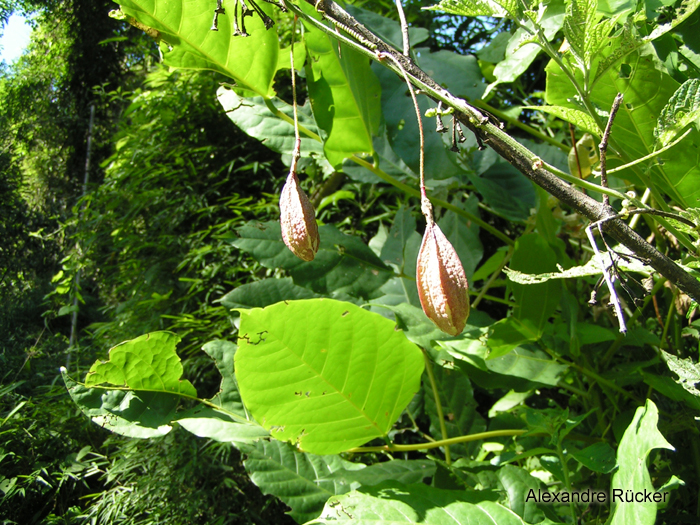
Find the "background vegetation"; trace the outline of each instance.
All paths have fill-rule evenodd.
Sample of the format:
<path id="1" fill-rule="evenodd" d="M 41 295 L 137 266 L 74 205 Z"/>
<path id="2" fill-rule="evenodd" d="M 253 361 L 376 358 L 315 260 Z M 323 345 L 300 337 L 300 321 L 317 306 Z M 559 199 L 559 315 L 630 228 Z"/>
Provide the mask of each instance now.
<path id="1" fill-rule="evenodd" d="M 686 295 L 656 276 L 649 294 L 630 280 L 641 309 L 625 296 L 631 331 L 623 339 L 605 302 L 587 306 L 595 276 L 544 284 L 530 297 L 499 271 L 505 265 L 528 274 L 572 267 L 589 261 L 581 216 L 553 201 L 490 151 L 480 152 L 471 136 L 458 156 L 449 157 L 449 142 L 432 133 L 428 145 L 430 194 L 479 219 L 479 225 L 442 206 L 438 220 L 458 250 L 469 277 L 474 307 L 465 338 L 455 340 L 437 334 L 420 312 L 414 293 L 400 284 L 412 272 L 423 223 L 413 196 L 348 163 L 341 174 L 317 158 L 304 160 L 304 183 L 316 206 L 319 220 L 359 239 L 378 257 L 387 278 L 376 286 L 321 286 L 302 270 L 271 262 L 247 237 L 251 222 L 276 221 L 278 195 L 289 161 L 231 122 L 215 93 L 229 78 L 212 71 L 171 69 L 162 64 L 162 49 L 141 31 L 106 15 L 116 4 L 106 1 L 22 1 L 0 4 L 2 20 L 14 10 L 36 14 L 31 46 L 17 63 L 3 66 L 0 90 L 0 519 L 5 523 L 292 523 L 317 517 L 330 495 L 341 494 L 360 477 L 325 483 L 299 467 L 294 483 L 314 481 L 314 492 L 303 505 L 254 474 L 265 465 L 301 459 L 277 444 L 237 446 L 197 437 L 179 428 L 158 439 L 138 440 L 118 436 L 90 422 L 76 407 L 58 376 L 59 365 L 78 380 L 112 345 L 163 328 L 178 333 L 184 372 L 203 400 L 217 394 L 222 377 L 202 346 L 214 340 L 235 341 L 239 320 L 228 308 L 259 305 L 243 293 L 223 299 L 230 291 L 272 280 L 311 293 L 365 304 L 397 321 L 414 342 L 430 349 L 439 388 L 449 437 L 507 428 L 529 429 L 534 435 L 451 446 L 452 463 L 439 451 L 394 454 L 397 459 L 427 462 L 432 487 L 444 490 L 482 489 L 525 522 L 605 522 L 610 506 L 569 508 L 521 505 L 528 488 L 576 486 L 608 490 L 617 448 L 636 410 L 649 398 L 659 407 L 659 431 L 677 452 L 655 448 L 648 461 L 654 487 L 671 489 L 671 504 L 659 510 L 659 523 L 695 523 L 700 515 L 700 457 L 697 397 L 677 383 L 660 350 L 697 364 L 699 332 Z M 422 66 L 460 96 L 469 96 L 504 121 L 509 131 L 546 161 L 568 172 L 567 154 L 573 144 L 568 123 L 524 106 L 541 105 L 549 60 L 536 55 L 527 68 L 480 99 L 488 82 L 497 79 L 515 25 L 503 18 L 454 16 L 422 9 L 422 1 L 404 4 Z M 399 181 L 415 187 L 417 164 L 415 121 L 401 78 L 375 67 L 385 99 L 373 147 L 381 154 L 380 166 Z M 681 83 L 698 76 L 696 14 L 645 49 L 665 80 Z M 490 360 L 469 342 L 485 337 L 495 322 L 517 316 L 542 298 L 544 285 L 552 298 L 539 338 L 511 345 L 505 335 L 501 359 Z M 420 392 L 391 434 L 395 443 L 411 444 L 442 436 L 440 421 L 426 375 Z M 669 256 L 692 264 L 698 255 L 652 220 L 642 220 L 637 230 Z M 396 20 L 395 6 L 389 2 L 355 2 L 355 15 L 370 23 L 369 11 Z M 636 29 L 648 32 L 673 16 L 671 7 L 650 4 L 640 9 L 650 15 Z M 276 72 L 274 86 L 281 100 L 291 101 L 288 68 Z M 382 453 L 370 452 L 342 456 L 355 464 L 385 465 Z M 610 181 L 617 189 L 644 191 L 644 186 L 633 176 Z M 287 46 L 292 26 L 287 18 L 279 22 L 281 41 Z M 468 93 L 461 86 L 468 71 L 479 83 Z M 79 337 L 71 344 L 71 325 L 75 312 Z M 553 31 L 552 47 L 562 46 L 563 34 Z M 656 205 L 680 205 L 670 194 Z M 441 62 L 449 51 L 455 74 Z M 88 139 L 92 142 L 85 190 Z"/>

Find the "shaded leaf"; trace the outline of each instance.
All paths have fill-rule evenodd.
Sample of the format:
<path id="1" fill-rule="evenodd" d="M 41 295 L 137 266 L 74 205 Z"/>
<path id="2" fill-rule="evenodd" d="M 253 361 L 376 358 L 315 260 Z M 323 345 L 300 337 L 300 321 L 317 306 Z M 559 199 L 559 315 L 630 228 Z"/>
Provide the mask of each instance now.
<path id="1" fill-rule="evenodd" d="M 592 471 L 607 474 L 613 471 L 616 466 L 616 461 L 615 452 L 608 443 L 602 442 L 591 445 L 580 451 L 570 451 L 571 456 L 581 463 L 586 467 Z"/>
<path id="2" fill-rule="evenodd" d="M 378 290 L 393 274 L 364 242 L 356 237 L 341 233 L 333 225 L 325 225 L 318 228 L 321 239 L 320 248 L 313 261 L 308 263 L 300 260 L 289 251 L 282 241 L 280 226 L 277 221 L 262 223 L 252 221 L 237 230 L 241 237 L 231 242 L 236 246 L 250 253 L 264 266 L 270 268 L 282 268 L 289 271 L 297 285 L 307 287 L 319 294 L 324 295 L 343 292 L 357 297 L 370 297 L 379 294 Z"/>
<path id="3" fill-rule="evenodd" d="M 269 278 L 263 280 L 245 284 L 236 288 L 224 296 L 220 301 L 222 305 L 229 309 L 263 307 L 286 300 L 307 299 L 321 297 L 307 288 L 300 287 L 294 284 L 292 278 Z"/>
<path id="4" fill-rule="evenodd" d="M 250 136 L 258 140 L 274 151 L 286 155 L 291 155 L 294 148 L 295 137 L 293 124 L 273 112 L 262 97 L 247 98 L 241 97 L 233 90 L 222 86 L 217 91 L 217 99 L 229 118 L 241 129 Z M 313 138 L 301 132 L 301 157 L 323 156 L 323 147 L 320 137 Z M 318 130 L 308 105 L 298 107 L 298 124 L 318 136 Z M 293 107 L 276 97 L 267 102 L 291 120 L 293 116 Z"/>
<path id="5" fill-rule="evenodd" d="M 477 413 L 477 404 L 473 396 L 473 390 L 469 379 L 459 370 L 451 370 L 435 365 L 433 371 L 443 412 L 447 434 L 447 438 L 451 438 L 483 432 L 487 429 L 484 419 Z M 433 393 L 428 378 L 424 375 L 423 384 L 425 409 L 430 418 L 430 435 L 436 439 L 442 439 L 441 428 Z M 472 457 L 478 450 L 480 443 L 475 442 L 471 443 L 459 444 L 449 446 L 451 453 L 465 457 Z"/>
<path id="6" fill-rule="evenodd" d="M 330 496 L 349 491 L 349 486 L 338 480 L 328 479 L 329 475 L 341 469 L 362 468 L 361 464 L 354 464 L 343 460 L 338 456 L 321 456 L 297 451 L 291 445 L 277 441 L 260 441 L 253 445 L 237 445 L 240 451 L 247 455 L 244 465 L 252 481 L 266 494 L 274 495 L 288 505 L 292 510 L 288 513 L 299 523 L 304 523 L 319 516 L 325 503 Z"/>
<path id="7" fill-rule="evenodd" d="M 172 429 L 170 423 L 175 414 L 179 399 L 175 395 L 152 392 L 134 392 L 118 390 L 107 390 L 103 388 L 89 388 L 71 379 L 63 367 L 61 372 L 70 396 L 82 412 L 86 414 L 95 423 L 111 431 L 125 436 L 139 438 L 147 438 L 158 437 L 166 434 Z"/>

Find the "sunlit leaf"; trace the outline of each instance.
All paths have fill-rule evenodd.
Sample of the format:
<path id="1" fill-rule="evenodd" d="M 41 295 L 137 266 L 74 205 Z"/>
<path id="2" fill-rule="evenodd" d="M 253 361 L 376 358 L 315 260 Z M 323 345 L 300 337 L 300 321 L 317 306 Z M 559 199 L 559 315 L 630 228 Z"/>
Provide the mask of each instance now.
<path id="1" fill-rule="evenodd" d="M 646 491 L 652 494 L 655 492 L 646 463 L 646 459 L 652 450 L 660 448 L 674 450 L 657 428 L 658 418 L 658 411 L 656 406 L 651 400 L 647 400 L 646 405 L 637 409 L 634 417 L 624 434 L 617 451 L 617 461 L 619 468 L 613 477 L 611 487 L 613 506 L 611 525 L 653 525 L 656 519 L 657 503 L 651 502 L 625 502 L 615 501 L 616 494 L 632 493 L 633 498 L 635 493 Z"/>
<path id="2" fill-rule="evenodd" d="M 218 19 L 219 31 L 210 31 L 215 5 L 207 0 L 184 1 L 162 0 L 118 0 L 122 11 L 144 25 L 157 31 L 158 35 L 168 46 L 164 46 L 164 63 L 173 67 L 191 69 L 208 69 L 217 71 L 235 80 L 238 87 L 266 96 L 272 95 L 272 81 L 277 68 L 279 43 L 277 33 L 274 29 L 266 30 L 260 17 L 256 15 L 246 18 L 246 28 L 250 37 L 233 37 L 233 4 Z M 271 5 L 261 1 L 260 9 L 269 15 L 274 12 Z"/>
<path id="3" fill-rule="evenodd" d="M 244 403 L 254 417 L 278 439 L 295 443 L 303 450 L 314 453 L 329 454 L 344 451 L 386 434 L 418 389 L 423 366 L 422 354 L 388 319 L 348 303 L 327 299 L 312 299 L 279 303 L 264 309 L 240 310 L 239 348 L 236 354 L 236 374 Z"/>
<path id="4" fill-rule="evenodd" d="M 324 150 L 327 160 L 335 167 L 341 166 L 345 158 L 358 154 L 373 154 L 372 137 L 377 133 L 380 121 L 381 109 L 380 103 L 381 87 L 369 64 L 369 59 L 343 44 L 340 44 L 312 25 L 305 23 L 305 42 L 308 56 L 306 75 L 308 91 L 316 123 L 323 130 Z M 302 1 L 301 7 L 309 16 L 320 17 L 313 6 Z"/>

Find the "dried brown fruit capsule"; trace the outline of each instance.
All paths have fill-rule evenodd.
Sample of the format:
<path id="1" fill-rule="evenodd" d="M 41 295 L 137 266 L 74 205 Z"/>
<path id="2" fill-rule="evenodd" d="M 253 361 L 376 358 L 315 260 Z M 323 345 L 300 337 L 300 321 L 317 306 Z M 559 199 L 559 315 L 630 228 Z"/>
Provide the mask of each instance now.
<path id="1" fill-rule="evenodd" d="M 279 205 L 280 209 L 280 221 L 283 240 L 287 246 L 296 256 L 305 261 L 312 261 L 317 253 L 320 241 L 317 224 L 315 218 L 315 211 L 307 195 L 300 186 L 299 181 L 293 169 L 289 174 L 281 193 Z"/>
<path id="2" fill-rule="evenodd" d="M 468 284 L 462 264 L 454 248 L 431 217 L 428 222 L 423 238 L 418 257 L 417 266 L 417 284 L 420 301 L 424 312 L 442 331 L 454 336 L 460 334 L 464 328 L 470 312 L 470 306 L 468 294 Z"/>

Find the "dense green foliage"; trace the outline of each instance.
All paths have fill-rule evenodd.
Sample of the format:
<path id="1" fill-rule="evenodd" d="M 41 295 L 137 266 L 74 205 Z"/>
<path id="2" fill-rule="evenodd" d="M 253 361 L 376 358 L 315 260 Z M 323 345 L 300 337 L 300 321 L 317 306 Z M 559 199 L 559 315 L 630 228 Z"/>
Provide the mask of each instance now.
<path id="1" fill-rule="evenodd" d="M 321 245 L 313 262 L 299 261 L 282 242 L 276 201 L 295 144 L 289 83 L 291 16 L 268 2 L 244 22 L 249 38 L 231 37 L 237 3 L 225 1 L 216 32 L 210 31 L 215 5 L 208 1 L 122 0 L 119 17 L 158 35 L 164 65 L 150 65 L 153 49 L 137 31 L 120 25 L 86 37 L 86 21 L 105 18 L 80 2 L 47 6 L 34 45 L 52 31 L 58 43 L 44 60 L 59 60 L 54 108 L 45 62 L 36 48 L 1 80 L 2 126 L 8 138 L 2 154 L 4 193 L 3 295 L 0 406 L 0 517 L 10 523 L 255 523 L 314 522 L 497 523 L 664 523 L 697 521 L 700 477 L 698 331 L 688 296 L 640 261 L 619 254 L 614 270 L 628 332 L 622 335 L 603 284 L 597 305 L 586 304 L 602 272 L 586 239 L 584 216 L 554 200 L 471 135 L 460 145 L 433 131 L 437 97 L 458 114 L 464 108 L 410 75 L 429 97 L 419 98 L 426 134 L 426 181 L 439 226 L 454 246 L 469 280 L 472 309 L 465 332 L 453 338 L 439 331 L 423 313 L 415 286 L 416 260 L 424 224 L 416 206 L 419 145 L 415 113 L 403 79 L 366 41 L 321 19 L 324 5 L 288 4 L 305 27 L 296 37 L 295 68 L 301 72 L 302 180 L 318 212 Z M 615 209 L 647 206 L 683 215 L 695 228 L 671 218 L 646 215 L 632 219 L 638 232 L 690 272 L 697 267 L 698 181 L 698 50 L 693 33 L 697 4 L 668 5 L 444 0 L 433 12 L 416 2 L 406 3 L 414 62 L 451 93 L 495 114 L 528 150 L 528 163 L 544 166 L 598 198 L 607 193 Z M 582 178 L 589 151 L 571 147 L 587 131 L 599 139 L 616 92 L 626 95 L 609 140 L 610 190 Z M 402 48 L 394 3 L 367 2 L 346 9 L 384 40 Z M 98 107 L 90 189 L 79 201 L 87 118 L 72 128 L 53 112 L 86 115 L 89 102 Z M 569 494 L 589 488 L 607 494 L 605 504 L 537 504 L 529 493 Z M 63 363 L 75 297 L 82 336 L 63 375 L 72 401 L 55 384 L 55 369 Z M 614 491 L 660 493 L 662 503 L 610 502 Z M 32 85 L 42 102 L 30 110 L 25 102 Z M 79 56 L 101 63 L 93 78 Z M 625 253 L 609 239 L 600 251 Z M 260 11 L 278 22 L 265 31 Z M 69 12 L 76 24 L 54 23 Z M 624 164 L 654 153 L 645 163 Z"/>

